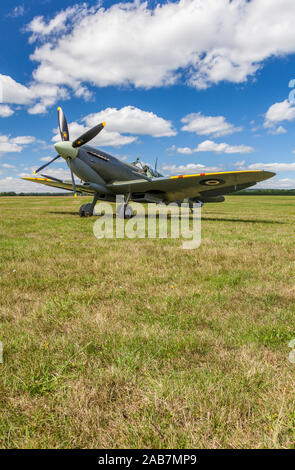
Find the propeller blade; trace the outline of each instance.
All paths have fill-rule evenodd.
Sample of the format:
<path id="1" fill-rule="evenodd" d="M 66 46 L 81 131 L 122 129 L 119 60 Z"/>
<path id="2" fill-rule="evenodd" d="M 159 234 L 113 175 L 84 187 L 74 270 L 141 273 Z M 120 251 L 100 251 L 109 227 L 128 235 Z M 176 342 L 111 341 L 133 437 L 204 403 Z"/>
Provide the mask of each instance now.
<path id="1" fill-rule="evenodd" d="M 72 147 L 77 148 L 75 147 L 79 147 L 93 139 L 105 126 L 105 122 L 102 122 L 94 127 L 83 134 L 72 143 Z"/>
<path id="2" fill-rule="evenodd" d="M 72 182 L 74 194 L 74 198 L 75 197 L 77 196 L 76 189 L 76 185 L 73 172 L 72 167 L 72 162 L 70 157 L 68 157 L 67 161 L 70 169 Z"/>
<path id="3" fill-rule="evenodd" d="M 53 180 L 54 181 L 56 181 L 60 183 L 63 183 L 63 181 L 57 178 L 43 174 L 41 174 L 42 177 Z"/>
<path id="4" fill-rule="evenodd" d="M 37 173 L 52 163 L 59 158 L 60 158 L 60 155 L 58 155 L 49 162 L 43 165 L 35 171 L 34 172 L 35 175 Z"/>
<path id="5" fill-rule="evenodd" d="M 158 157 L 156 157 L 154 168 L 156 171 L 157 169 Z"/>
<path id="6" fill-rule="evenodd" d="M 59 107 L 57 108 L 58 114 L 58 121 L 61 138 L 62 141 L 69 141 L 69 132 L 67 122 L 65 116 L 61 107 Z"/>

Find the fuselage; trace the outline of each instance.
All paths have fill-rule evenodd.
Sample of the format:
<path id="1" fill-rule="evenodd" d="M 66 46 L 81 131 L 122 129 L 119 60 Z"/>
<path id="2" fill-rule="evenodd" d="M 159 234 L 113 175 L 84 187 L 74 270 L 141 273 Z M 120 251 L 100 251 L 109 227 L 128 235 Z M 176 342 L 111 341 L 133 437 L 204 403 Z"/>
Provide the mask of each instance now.
<path id="1" fill-rule="evenodd" d="M 100 184 L 109 184 L 115 181 L 125 181 L 145 178 L 145 173 L 139 168 L 123 161 L 101 150 L 88 145 L 85 145 L 80 148 L 77 156 L 72 161 L 73 172 L 81 179 L 86 182 L 91 181 Z M 161 176 L 158 172 L 156 176 Z"/>

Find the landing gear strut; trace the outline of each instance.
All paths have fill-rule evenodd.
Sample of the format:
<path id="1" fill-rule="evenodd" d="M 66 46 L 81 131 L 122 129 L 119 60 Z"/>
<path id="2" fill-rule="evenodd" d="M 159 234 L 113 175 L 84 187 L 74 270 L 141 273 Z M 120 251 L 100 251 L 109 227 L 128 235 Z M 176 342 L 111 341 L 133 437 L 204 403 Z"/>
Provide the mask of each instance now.
<path id="1" fill-rule="evenodd" d="M 124 203 L 119 205 L 116 212 L 118 218 L 123 219 L 129 219 L 133 217 L 134 216 L 134 212 L 131 206 L 128 205 L 128 204 L 130 197 L 130 192 L 126 197 Z"/>
<path id="2" fill-rule="evenodd" d="M 197 201 L 189 201 L 189 209 L 192 215 L 193 213 L 194 215 L 193 202 L 194 202 L 198 203 L 200 208 L 201 207 L 204 205 L 204 202 L 203 202 L 199 200 Z"/>
<path id="3" fill-rule="evenodd" d="M 98 199 L 98 195 L 96 193 L 95 195 L 92 202 L 93 203 L 84 204 L 80 207 L 79 212 L 79 216 L 82 217 L 89 217 L 93 216 L 94 208 Z"/>
<path id="4" fill-rule="evenodd" d="M 126 219 L 132 218 L 134 216 L 134 212 L 132 208 L 128 203 L 130 198 L 130 194 L 128 194 L 126 198 L 124 203 L 119 205 L 117 209 L 117 217 Z M 93 216 L 94 209 L 97 201 L 98 200 L 98 196 L 99 195 L 95 194 L 92 203 L 84 204 L 80 207 L 79 212 L 79 216 L 82 217 L 89 217 Z"/>

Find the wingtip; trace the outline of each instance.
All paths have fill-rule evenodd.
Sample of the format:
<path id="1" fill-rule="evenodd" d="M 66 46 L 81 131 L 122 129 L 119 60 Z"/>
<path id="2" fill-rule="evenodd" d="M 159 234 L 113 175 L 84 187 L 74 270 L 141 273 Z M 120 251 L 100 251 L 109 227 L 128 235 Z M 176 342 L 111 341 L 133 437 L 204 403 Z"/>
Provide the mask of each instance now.
<path id="1" fill-rule="evenodd" d="M 106 123 L 105 121 L 103 122 L 102 123 L 103 127 L 105 127 Z"/>
<path id="2" fill-rule="evenodd" d="M 271 178 L 277 175 L 276 174 L 275 172 L 274 172 L 262 170 L 262 173 L 264 177 L 264 180 L 267 179 Z"/>

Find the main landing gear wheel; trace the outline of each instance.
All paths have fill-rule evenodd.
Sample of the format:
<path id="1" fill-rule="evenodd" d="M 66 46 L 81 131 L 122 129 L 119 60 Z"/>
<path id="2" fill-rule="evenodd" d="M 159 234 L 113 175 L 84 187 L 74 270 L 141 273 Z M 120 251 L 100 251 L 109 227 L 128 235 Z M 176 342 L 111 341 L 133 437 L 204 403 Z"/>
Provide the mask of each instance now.
<path id="1" fill-rule="evenodd" d="M 98 194 L 95 194 L 93 199 L 92 203 L 84 204 L 80 207 L 79 212 L 79 216 L 82 217 L 90 217 L 94 215 L 94 210 L 96 203 L 98 199 Z"/>
<path id="2" fill-rule="evenodd" d="M 87 203 L 89 204 L 84 204 L 80 207 L 79 212 L 79 216 L 82 217 L 88 217 L 93 216 L 93 207 L 91 203 Z"/>
<path id="3" fill-rule="evenodd" d="M 134 212 L 132 208 L 132 207 L 127 204 L 122 204 L 118 206 L 116 213 L 117 213 L 117 217 L 121 219 L 129 219 L 133 217 L 134 216 Z"/>

